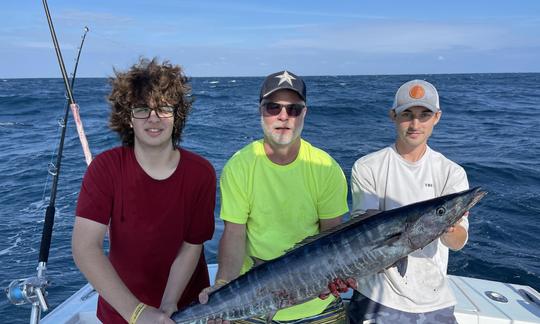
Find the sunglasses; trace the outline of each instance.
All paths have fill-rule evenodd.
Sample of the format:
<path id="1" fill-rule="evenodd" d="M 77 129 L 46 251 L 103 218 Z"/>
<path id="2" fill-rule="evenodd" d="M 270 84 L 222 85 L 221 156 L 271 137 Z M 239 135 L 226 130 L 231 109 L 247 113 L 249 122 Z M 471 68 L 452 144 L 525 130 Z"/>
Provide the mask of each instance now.
<path id="1" fill-rule="evenodd" d="M 283 105 L 278 103 L 272 102 L 266 102 L 268 103 L 263 103 L 262 105 L 265 109 L 265 110 L 269 115 L 276 116 L 280 114 L 282 110 L 282 108 L 285 108 L 288 115 L 292 117 L 296 117 L 300 115 L 305 107 L 305 105 L 300 103 L 296 103 Z"/>

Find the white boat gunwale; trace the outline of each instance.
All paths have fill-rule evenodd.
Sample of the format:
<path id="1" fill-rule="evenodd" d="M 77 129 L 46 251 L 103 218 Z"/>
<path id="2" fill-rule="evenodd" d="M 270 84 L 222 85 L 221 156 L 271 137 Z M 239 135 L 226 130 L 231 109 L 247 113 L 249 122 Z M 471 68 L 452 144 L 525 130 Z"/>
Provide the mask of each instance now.
<path id="1" fill-rule="evenodd" d="M 496 324 L 514 323 L 525 324 L 540 323 L 540 293 L 528 286 L 459 276 L 449 275 L 449 282 L 458 301 L 454 311 L 459 324 L 479 324 L 483 323 Z M 96 316 L 96 310 L 98 294 L 89 283 L 59 305 L 41 320 L 41 324 L 95 324 L 100 323 Z M 217 271 L 217 264 L 209 264 L 210 277 L 212 281 Z M 504 302 L 491 299 L 488 295 L 503 296 L 508 300 Z M 342 297 L 346 300 L 350 297 L 351 291 Z"/>

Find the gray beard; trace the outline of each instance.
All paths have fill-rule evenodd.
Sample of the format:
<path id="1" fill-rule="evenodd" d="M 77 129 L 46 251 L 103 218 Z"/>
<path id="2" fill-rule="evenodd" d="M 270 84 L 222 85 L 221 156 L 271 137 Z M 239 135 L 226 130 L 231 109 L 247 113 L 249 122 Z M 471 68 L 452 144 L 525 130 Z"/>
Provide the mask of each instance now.
<path id="1" fill-rule="evenodd" d="M 286 137 L 276 135 L 276 134 L 272 133 L 272 124 L 268 127 L 264 122 L 264 118 L 265 117 L 261 116 L 261 125 L 265 138 L 269 140 L 274 144 L 282 146 L 290 145 L 292 143 L 298 138 L 300 137 L 303 129 L 304 124 L 303 120 L 295 129 L 291 135 Z"/>

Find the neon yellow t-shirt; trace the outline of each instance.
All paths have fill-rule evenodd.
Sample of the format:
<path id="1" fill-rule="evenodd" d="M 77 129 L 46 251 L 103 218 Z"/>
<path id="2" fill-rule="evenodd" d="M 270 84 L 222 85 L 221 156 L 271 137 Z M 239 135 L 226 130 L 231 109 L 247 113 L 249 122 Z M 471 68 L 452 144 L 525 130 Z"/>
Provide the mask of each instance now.
<path id="1" fill-rule="evenodd" d="M 234 154 L 224 167 L 220 180 L 221 200 L 221 219 L 238 224 L 246 224 L 247 237 L 246 254 L 241 273 L 247 272 L 253 265 L 251 256 L 264 260 L 271 260 L 280 256 L 306 237 L 319 233 L 319 219 L 332 219 L 348 212 L 347 199 L 347 185 L 345 177 L 338 163 L 325 152 L 302 140 L 298 156 L 293 162 L 287 165 L 278 165 L 269 160 L 264 151 L 263 140 L 257 140 Z M 273 319 L 278 320 L 292 320 L 320 314 L 334 299 L 330 298 L 323 300 L 317 299 L 279 311 Z"/>

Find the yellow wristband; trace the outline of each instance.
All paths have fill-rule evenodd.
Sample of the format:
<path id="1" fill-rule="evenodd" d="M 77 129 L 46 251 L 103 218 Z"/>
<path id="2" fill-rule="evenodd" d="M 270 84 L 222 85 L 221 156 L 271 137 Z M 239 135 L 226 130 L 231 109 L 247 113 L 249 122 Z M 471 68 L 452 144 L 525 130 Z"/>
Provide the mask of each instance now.
<path id="1" fill-rule="evenodd" d="M 219 285 L 221 286 L 225 285 L 229 283 L 229 281 L 219 278 L 221 279 L 216 279 L 215 284 L 215 285 Z"/>
<path id="2" fill-rule="evenodd" d="M 142 313 L 147 306 L 147 305 L 141 302 L 136 306 L 130 318 L 129 324 L 135 324 Z"/>

